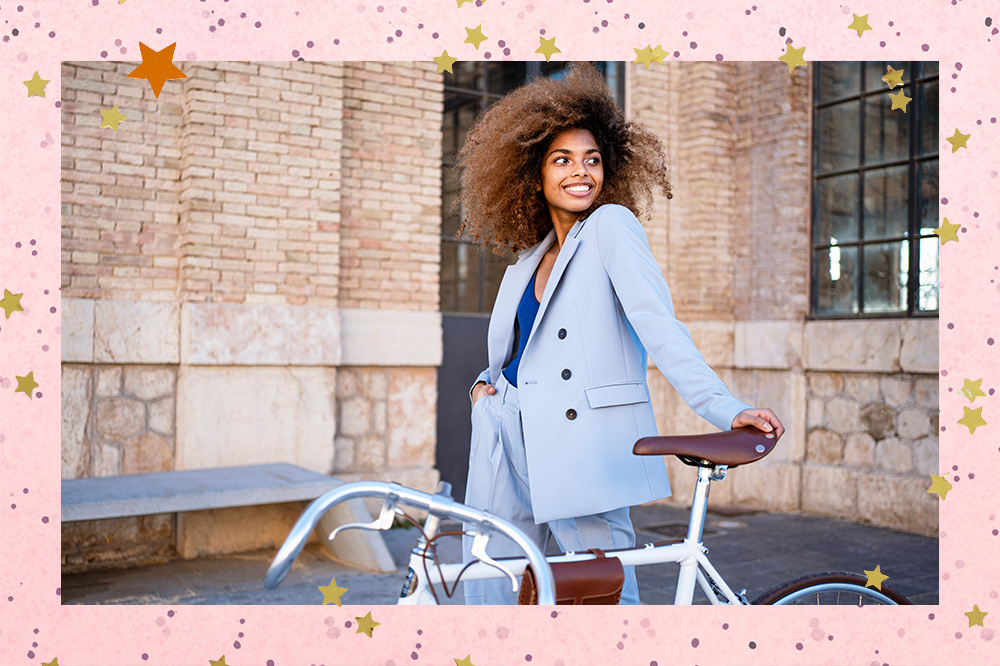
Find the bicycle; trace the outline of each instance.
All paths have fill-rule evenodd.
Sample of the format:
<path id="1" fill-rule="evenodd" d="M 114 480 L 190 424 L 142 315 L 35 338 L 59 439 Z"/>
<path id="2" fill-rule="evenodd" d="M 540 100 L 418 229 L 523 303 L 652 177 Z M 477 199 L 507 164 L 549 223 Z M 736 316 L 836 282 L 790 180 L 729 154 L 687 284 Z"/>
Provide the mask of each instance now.
<path id="1" fill-rule="evenodd" d="M 407 505 L 427 512 L 427 519 L 410 554 L 409 568 L 397 605 L 437 604 L 436 585 L 451 597 L 459 581 L 508 577 L 515 592 L 522 574 L 530 563 L 536 579 L 539 605 L 554 605 L 555 593 L 550 563 L 586 561 L 596 558 L 594 554 L 570 552 L 546 557 L 517 527 L 492 514 L 459 503 L 450 496 L 450 484 L 442 483 L 434 496 L 393 483 L 364 481 L 346 484 L 319 497 L 307 507 L 280 548 L 265 577 L 265 588 L 274 589 L 283 579 L 321 516 L 337 503 L 360 497 L 384 498 L 378 518 L 370 524 L 352 523 L 339 526 L 328 536 L 332 540 L 341 531 L 353 528 L 387 530 L 398 513 L 420 526 L 399 507 Z M 866 586 L 867 576 L 846 572 L 813 573 L 782 584 L 748 602 L 745 588 L 735 593 L 710 563 L 702 541 L 711 481 L 722 481 L 731 468 L 755 462 L 768 455 L 777 443 L 773 435 L 749 427 L 706 435 L 645 437 L 634 444 L 634 455 L 674 455 L 686 464 L 699 468 L 686 537 L 629 548 L 603 551 L 606 556 L 619 558 L 623 566 L 674 563 L 680 565 L 674 605 L 692 605 L 696 584 L 713 605 L 865 604 L 910 605 L 909 600 L 883 584 L 880 590 Z M 471 553 L 477 560 L 467 564 L 438 562 L 434 541 L 440 537 L 462 535 L 462 530 L 438 533 L 441 519 L 456 520 L 475 528 Z M 492 533 L 505 534 L 525 552 L 524 558 L 490 558 L 485 551 Z"/>

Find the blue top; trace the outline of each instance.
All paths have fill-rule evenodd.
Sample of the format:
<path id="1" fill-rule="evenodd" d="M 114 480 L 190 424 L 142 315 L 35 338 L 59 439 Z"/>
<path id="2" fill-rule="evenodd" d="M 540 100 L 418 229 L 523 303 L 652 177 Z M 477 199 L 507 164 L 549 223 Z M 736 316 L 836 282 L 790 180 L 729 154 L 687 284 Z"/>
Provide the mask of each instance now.
<path id="1" fill-rule="evenodd" d="M 525 348 L 529 334 L 531 330 L 540 305 L 539 301 L 534 297 L 535 274 L 533 274 L 527 286 L 517 309 L 517 321 L 520 332 L 517 352 L 503 372 L 504 377 L 515 387 L 517 386 L 517 372 L 521 356 Z"/>

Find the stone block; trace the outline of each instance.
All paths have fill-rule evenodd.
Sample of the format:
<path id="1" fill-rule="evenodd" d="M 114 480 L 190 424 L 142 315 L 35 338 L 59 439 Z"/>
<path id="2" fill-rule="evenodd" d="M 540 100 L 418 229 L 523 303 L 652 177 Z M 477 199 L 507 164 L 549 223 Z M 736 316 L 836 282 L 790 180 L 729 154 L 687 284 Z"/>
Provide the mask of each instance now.
<path id="1" fill-rule="evenodd" d="M 845 443 L 843 460 L 846 465 L 853 467 L 870 467 L 874 466 L 875 439 L 865 431 L 848 435 Z"/>
<path id="2" fill-rule="evenodd" d="M 909 377 L 897 375 L 888 375 L 880 378 L 880 388 L 883 400 L 887 404 L 892 407 L 902 407 L 911 404 L 912 381 Z"/>
<path id="3" fill-rule="evenodd" d="M 145 427 L 145 407 L 143 403 L 137 400 L 119 397 L 101 400 L 97 402 L 97 411 L 96 428 L 97 432 L 113 441 L 121 441 L 142 431 Z"/>
<path id="4" fill-rule="evenodd" d="M 362 387 L 362 394 L 370 400 L 385 400 L 388 396 L 389 385 L 391 377 L 391 370 L 376 368 L 366 368 L 361 371 Z"/>
<path id="5" fill-rule="evenodd" d="M 847 320 L 843 321 L 809 321 L 805 327 L 805 340 L 807 367 L 812 370 L 835 370 L 853 372 L 894 372 L 899 370 L 899 352 L 901 341 L 899 321 L 895 320 Z"/>
<path id="6" fill-rule="evenodd" d="M 857 482 L 858 476 L 854 471 L 837 467 L 816 466 L 806 464 L 802 471 L 802 510 L 808 513 L 851 519 L 856 518 L 858 495 Z"/>
<path id="7" fill-rule="evenodd" d="M 798 322 L 774 321 L 738 321 L 735 326 L 735 365 L 739 368 L 799 369 L 803 367 L 803 325 Z"/>
<path id="8" fill-rule="evenodd" d="M 877 442 L 875 449 L 875 466 L 880 469 L 891 472 L 906 473 L 911 471 L 913 467 L 913 453 L 911 448 L 907 443 L 895 438 L 888 438 Z"/>
<path id="9" fill-rule="evenodd" d="M 123 370 L 122 366 L 97 366 L 95 369 L 95 382 L 96 394 L 98 398 L 121 396 L 122 384 Z"/>
<path id="10" fill-rule="evenodd" d="M 277 548 L 282 544 L 308 502 L 290 502 L 279 504 L 186 512 L 177 514 L 177 552 L 184 559 L 243 552 L 268 548 Z M 309 536 L 307 543 L 315 543 L 315 534 Z"/>
<path id="11" fill-rule="evenodd" d="M 929 435 L 934 434 L 934 432 L 931 428 L 931 416 L 921 409 L 909 408 L 901 411 L 896 417 L 896 431 L 901 438 L 913 440 Z"/>
<path id="12" fill-rule="evenodd" d="M 880 526 L 927 534 L 938 533 L 938 511 L 939 501 L 935 495 L 927 495 L 926 491 L 929 481 L 924 478 L 904 477 L 887 474 L 873 473 L 861 475 L 858 482 L 858 514 L 861 519 Z"/>
<path id="13" fill-rule="evenodd" d="M 799 510 L 800 484 L 800 465 L 792 463 L 765 464 L 766 460 L 732 470 L 729 477 L 721 483 L 714 483 L 710 492 L 715 496 L 717 488 L 732 485 L 732 498 L 729 504 L 733 506 L 750 507 L 786 512 Z"/>
<path id="14" fill-rule="evenodd" d="M 913 446 L 914 468 L 916 473 L 923 477 L 926 477 L 931 474 L 939 474 L 939 438 L 935 436 L 933 437 L 926 437 L 914 442 Z"/>
<path id="15" fill-rule="evenodd" d="M 812 462 L 827 464 L 837 464 L 841 461 L 843 448 L 843 438 L 837 433 L 824 429 L 817 429 L 810 432 L 807 439 L 807 459 Z"/>
<path id="16" fill-rule="evenodd" d="M 902 343 L 900 351 L 900 367 L 904 372 L 937 373 L 939 369 L 939 342 L 938 319 L 913 318 L 901 320 L 901 333 Z"/>
<path id="17" fill-rule="evenodd" d="M 336 366 L 341 364 L 341 321 L 337 308 L 290 305 L 208 303 L 185 303 L 182 308 L 181 359 L 186 364 L 209 365 Z"/>
<path id="18" fill-rule="evenodd" d="M 115 476 L 121 474 L 121 450 L 117 445 L 105 442 L 101 442 L 92 446 L 92 454 L 91 467 L 89 476 L 96 477 Z"/>
<path id="19" fill-rule="evenodd" d="M 67 363 L 73 362 L 90 363 L 94 361 L 94 329 L 95 301 L 90 299 L 62 298 L 60 302 L 61 313 L 60 330 L 62 362 Z"/>
<path id="20" fill-rule="evenodd" d="M 386 463 L 386 442 L 383 437 L 373 436 L 366 436 L 361 438 L 356 442 L 355 449 L 355 466 L 359 469 L 375 470 L 384 467 Z"/>
<path id="21" fill-rule="evenodd" d="M 326 473 L 332 468 L 335 421 L 335 386 L 337 371 L 333 368 L 306 368 L 181 366 L 177 380 L 176 431 L 175 443 L 176 469 L 191 469 L 261 463 L 288 462 L 319 473 Z"/>
<path id="22" fill-rule="evenodd" d="M 351 470 L 355 468 L 355 440 L 352 438 L 336 437 L 334 447 L 334 453 L 333 470 L 336 472 L 347 470 Z"/>
<path id="23" fill-rule="evenodd" d="M 895 410 L 883 403 L 871 403 L 861 408 L 861 424 L 864 431 L 870 434 L 876 440 L 882 439 L 894 433 L 895 431 Z"/>
<path id="24" fill-rule="evenodd" d="M 939 408 L 939 381 L 937 376 L 917 378 L 914 384 L 914 396 L 916 404 L 921 407 L 931 410 L 937 411 Z"/>
<path id="25" fill-rule="evenodd" d="M 843 376 L 839 373 L 817 372 L 812 372 L 808 374 L 808 384 L 810 393 L 815 396 L 827 398 L 838 394 L 842 392 L 844 384 Z"/>
<path id="26" fill-rule="evenodd" d="M 770 463 L 804 460 L 806 444 L 806 379 L 803 372 L 792 370 L 777 371 L 769 370 L 758 370 L 759 379 L 758 402 L 755 406 L 771 408 L 780 419 L 786 430 L 779 444 L 769 456 Z"/>
<path id="27" fill-rule="evenodd" d="M 755 404 L 757 401 L 758 389 L 758 370 L 738 370 L 733 371 L 731 382 L 727 384 L 734 396 L 750 404 Z"/>
<path id="28" fill-rule="evenodd" d="M 388 434 L 387 464 L 391 467 L 433 466 L 435 457 L 437 396 L 436 368 L 396 368 L 392 373 L 387 404 L 388 416 L 387 430 Z"/>
<path id="29" fill-rule="evenodd" d="M 341 335 L 343 354 L 341 364 L 355 366 L 437 366 L 441 364 L 443 355 L 441 316 L 439 312 L 393 310 L 352 309 L 340 309 L 342 321 Z"/>
<path id="30" fill-rule="evenodd" d="M 151 432 L 147 432 L 137 437 L 131 438 L 125 441 L 122 448 L 122 474 L 138 474 L 170 471 L 173 467 L 173 444 L 160 436 Z"/>
<path id="31" fill-rule="evenodd" d="M 174 394 L 174 387 L 175 369 L 167 367 L 133 366 L 127 366 L 124 370 L 124 393 L 145 401 Z"/>
<path id="32" fill-rule="evenodd" d="M 351 397 L 359 393 L 361 384 L 360 376 L 363 369 L 347 367 L 342 367 L 339 371 L 337 376 L 336 397 L 340 399 Z"/>
<path id="33" fill-rule="evenodd" d="M 807 403 L 807 428 L 811 429 L 825 425 L 825 403 L 822 398 L 810 397 Z"/>
<path id="34" fill-rule="evenodd" d="M 844 394 L 862 404 L 865 404 L 877 401 L 880 397 L 878 377 L 870 375 L 861 375 L 850 373 L 845 373 L 843 377 L 844 379 Z"/>
<path id="35" fill-rule="evenodd" d="M 388 421 L 387 406 L 387 401 L 381 400 L 372 403 L 373 432 L 378 435 L 382 435 L 386 434 Z"/>
<path id="36" fill-rule="evenodd" d="M 89 366 L 72 365 L 64 363 L 61 369 L 61 479 L 85 478 L 89 461 L 90 440 L 88 436 L 88 424 L 91 412 L 91 370 Z"/>
<path id="37" fill-rule="evenodd" d="M 152 430 L 163 435 L 172 436 L 174 433 L 174 396 L 170 396 L 151 402 L 148 407 L 148 427 Z"/>
<path id="38" fill-rule="evenodd" d="M 179 362 L 179 345 L 180 313 L 178 304 L 172 303 L 101 300 L 95 303 L 94 346 L 94 361 L 98 363 L 143 363 L 147 364 L 174 363 Z"/>
<path id="39" fill-rule="evenodd" d="M 826 404 L 825 415 L 826 426 L 833 431 L 844 434 L 856 431 L 861 427 L 859 403 L 851 399 L 839 397 L 835 397 Z"/>
<path id="40" fill-rule="evenodd" d="M 734 363 L 734 327 L 732 323 L 715 321 L 692 321 L 688 325 L 693 341 L 709 365 L 713 367 L 732 367 Z"/>
<path id="41" fill-rule="evenodd" d="M 356 396 L 340 402 L 340 417 L 337 428 L 338 434 L 348 437 L 356 437 L 369 434 L 372 430 L 371 402 L 360 396 Z"/>
<path id="42" fill-rule="evenodd" d="M 63 523 L 61 536 L 63 561 L 62 572 L 68 574 L 129 566 L 130 567 L 168 562 L 174 552 L 174 514 L 158 514 L 142 516 Z"/>

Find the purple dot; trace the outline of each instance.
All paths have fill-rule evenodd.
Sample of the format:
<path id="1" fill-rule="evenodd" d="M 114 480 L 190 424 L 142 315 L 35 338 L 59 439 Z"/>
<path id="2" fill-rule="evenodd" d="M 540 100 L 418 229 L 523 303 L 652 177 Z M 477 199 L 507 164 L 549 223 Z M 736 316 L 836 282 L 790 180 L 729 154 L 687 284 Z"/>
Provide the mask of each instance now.
<path id="1" fill-rule="evenodd" d="M 274 666 L 274 661 L 270 659 L 266 661 L 266 666 Z"/>
<path id="2" fill-rule="evenodd" d="M 532 659 L 532 655 L 528 654 L 525 657 L 525 661 L 526 661 L 530 662 Z"/>
<path id="3" fill-rule="evenodd" d="M 405 13 L 407 12 L 407 8 L 405 6 L 400 9 L 401 13 Z"/>
<path id="4" fill-rule="evenodd" d="M 27 494 L 29 493 L 29 489 L 27 488 L 23 488 L 22 492 L 24 493 L 22 494 Z"/>
<path id="5" fill-rule="evenodd" d="M 170 609 L 167 613 L 168 618 L 169 617 L 173 617 L 175 615 L 175 611 L 171 610 Z"/>
<path id="6" fill-rule="evenodd" d="M 338 45 L 340 44 L 340 40 L 338 39 L 334 39 L 334 45 Z"/>
<path id="7" fill-rule="evenodd" d="M 511 52 L 510 48 L 505 48 L 503 49 L 503 53 L 505 56 L 509 56 Z"/>
<path id="8" fill-rule="evenodd" d="M 961 639 L 962 637 L 962 633 L 960 632 L 956 632 L 955 634 L 955 638 L 957 639 Z"/>
<path id="9" fill-rule="evenodd" d="M 383 13 L 384 11 L 384 6 L 380 5 L 376 8 L 379 13 Z"/>
<path id="10" fill-rule="evenodd" d="M 53 31 L 51 31 L 47 34 L 50 38 L 54 38 L 56 35 L 57 34 Z"/>
<path id="11" fill-rule="evenodd" d="M 413 660 L 417 660 L 419 657 L 418 653 L 414 651 L 415 652 L 411 652 L 410 658 Z"/>
<path id="12" fill-rule="evenodd" d="M 954 323 L 948 322 L 947 327 L 950 331 L 950 329 L 954 329 Z"/>
<path id="13" fill-rule="evenodd" d="M 797 650 L 802 650 L 803 648 L 803 644 L 801 643 L 796 643 L 795 647 L 796 647 Z"/>
<path id="14" fill-rule="evenodd" d="M 107 58 L 108 54 L 109 53 L 105 50 L 106 51 L 101 51 L 100 56 L 103 58 Z"/>
<path id="15" fill-rule="evenodd" d="M 345 628 L 349 628 L 352 626 L 352 622 L 350 621 L 346 621 L 345 624 Z"/>
<path id="16" fill-rule="evenodd" d="M 55 592 L 57 596 L 61 596 L 61 587 L 57 587 Z"/>
<path id="17" fill-rule="evenodd" d="M 256 21 L 254 25 L 255 25 L 255 28 L 260 28 L 262 24 L 261 23 L 260 21 Z"/>
<path id="18" fill-rule="evenodd" d="M 692 41 L 689 46 L 690 46 L 691 49 L 696 49 L 697 47 L 697 43 Z"/>
<path id="19" fill-rule="evenodd" d="M 1000 533 L 997 529 L 993 529 L 992 532 L 993 535 L 996 536 Z"/>
<path id="20" fill-rule="evenodd" d="M 157 34 L 162 34 L 162 28 L 157 28 L 156 31 Z"/>
<path id="21" fill-rule="evenodd" d="M 401 37 L 403 33 L 402 32 L 401 30 L 396 30 L 395 32 L 395 36 L 397 37 Z"/>
<path id="22" fill-rule="evenodd" d="M 417 635 L 422 635 L 422 629 L 418 629 L 417 631 Z"/>
<path id="23" fill-rule="evenodd" d="M 244 633 L 243 632 L 239 632 L 238 635 L 239 638 L 243 638 L 244 637 Z"/>
<path id="24" fill-rule="evenodd" d="M 35 655 L 33 651 L 29 650 L 27 653 L 28 658 L 30 659 L 34 659 Z M 98 0 L 94 0 L 96 5 L 96 1 Z"/>
<path id="25" fill-rule="evenodd" d="M 47 524 L 49 521 L 49 520 L 48 516 L 44 516 L 40 519 L 43 524 Z"/>
<path id="26" fill-rule="evenodd" d="M 728 623 L 724 623 L 722 626 L 723 630 L 728 630 L 729 626 L 729 624 Z"/>
<path id="27" fill-rule="evenodd" d="M 723 54 L 719 53 L 721 54 L 716 54 L 715 57 L 716 61 L 722 61 L 723 59 Z"/>
<path id="28" fill-rule="evenodd" d="M 558 614 L 555 610 L 550 613 L 550 617 L 555 618 L 559 615 Z"/>
<path id="29" fill-rule="evenodd" d="M 40 630 L 37 628 L 36 627 L 33 631 L 33 633 L 37 635 L 37 633 L 38 635 Z"/>
<path id="30" fill-rule="evenodd" d="M 392 38 L 391 36 L 386 38 L 387 43 L 392 43 L 393 41 L 393 36 Z"/>
<path id="31" fill-rule="evenodd" d="M 244 618 L 241 618 L 239 622 L 240 622 L 241 625 L 246 623 Z"/>
<path id="32" fill-rule="evenodd" d="M 987 345 L 992 346 L 994 343 L 994 339 L 991 337 L 987 339 Z"/>
<path id="33" fill-rule="evenodd" d="M 751 10 L 747 9 L 746 11 L 745 9 L 745 14 L 749 16 L 750 14 L 751 16 Z"/>
<path id="34" fill-rule="evenodd" d="M 921 47 L 921 49 L 925 52 L 929 51 L 929 45 L 927 44 L 922 44 Z"/>
<path id="35" fill-rule="evenodd" d="M 880 41 L 879 44 L 880 47 L 884 48 L 886 45 L 885 41 Z"/>
<path id="36" fill-rule="evenodd" d="M 962 70 L 962 66 L 963 67 L 961 62 L 957 62 L 956 64 L 955 62 L 955 68 L 960 71 Z"/>
<path id="37" fill-rule="evenodd" d="M 491 53 L 489 52 L 485 52 L 484 54 L 484 58 L 486 59 L 490 59 L 491 57 Z"/>
<path id="38" fill-rule="evenodd" d="M 608 21 L 606 20 L 602 20 L 601 25 L 603 27 L 607 27 L 608 25 Z"/>
<path id="39" fill-rule="evenodd" d="M 439 33 L 435 32 L 432 33 L 432 38 L 434 39 L 438 39 L 439 35 Z"/>
<path id="40" fill-rule="evenodd" d="M 141 657 L 143 661 L 147 661 L 149 657 L 147 653 L 143 653 L 141 656 Z"/>
<path id="41" fill-rule="evenodd" d="M 235 647 L 233 648 L 240 649 L 241 647 L 241 645 L 239 641 L 234 641 L 233 646 Z"/>
<path id="42" fill-rule="evenodd" d="M 682 36 L 686 37 L 688 36 L 688 32 L 687 31 L 683 31 L 682 34 Z"/>
<path id="43" fill-rule="evenodd" d="M 297 50 L 292 50 L 292 56 L 297 58 L 300 54 L 300 52 L 296 49 Z"/>
<path id="44" fill-rule="evenodd" d="M 37 240 L 33 239 L 30 241 L 30 245 L 34 246 L 35 244 L 36 246 L 36 241 Z"/>
<path id="45" fill-rule="evenodd" d="M 948 203 L 948 199 L 945 197 L 944 196 L 941 200 L 941 202 L 943 205 L 947 205 Z"/>
<path id="46" fill-rule="evenodd" d="M 748 645 L 748 647 L 752 650 L 756 649 L 757 645 L 755 641 L 750 641 Z"/>
<path id="47" fill-rule="evenodd" d="M 692 647 L 696 648 L 698 647 L 700 643 L 699 639 L 695 638 L 691 640 L 691 643 Z"/>

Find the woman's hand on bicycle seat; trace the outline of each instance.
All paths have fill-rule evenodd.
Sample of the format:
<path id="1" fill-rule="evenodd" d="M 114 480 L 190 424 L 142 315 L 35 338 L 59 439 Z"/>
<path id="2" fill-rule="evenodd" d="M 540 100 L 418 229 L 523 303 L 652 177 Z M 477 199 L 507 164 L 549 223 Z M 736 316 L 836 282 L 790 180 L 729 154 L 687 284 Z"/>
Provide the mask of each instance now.
<path id="1" fill-rule="evenodd" d="M 496 393 L 495 387 L 490 384 L 483 382 L 481 382 L 473 388 L 472 395 L 473 400 L 472 405 L 474 407 L 476 402 L 485 395 L 491 395 Z"/>
<path id="2" fill-rule="evenodd" d="M 771 409 L 763 409 L 753 408 L 739 413 L 734 419 L 731 426 L 732 429 L 747 426 L 752 426 L 764 432 L 774 432 L 776 440 L 779 439 L 785 430 L 783 426 L 778 418 Z"/>

